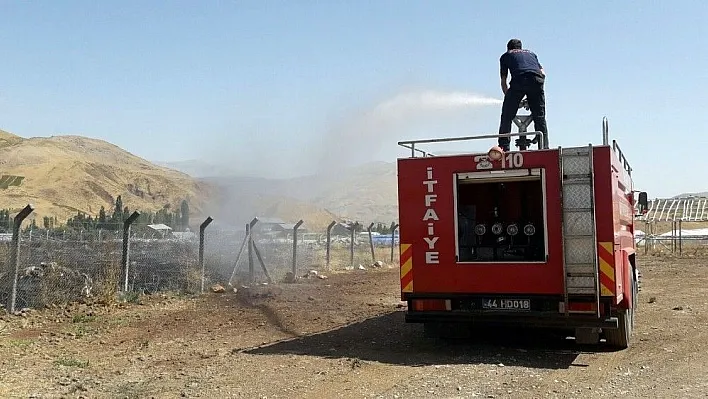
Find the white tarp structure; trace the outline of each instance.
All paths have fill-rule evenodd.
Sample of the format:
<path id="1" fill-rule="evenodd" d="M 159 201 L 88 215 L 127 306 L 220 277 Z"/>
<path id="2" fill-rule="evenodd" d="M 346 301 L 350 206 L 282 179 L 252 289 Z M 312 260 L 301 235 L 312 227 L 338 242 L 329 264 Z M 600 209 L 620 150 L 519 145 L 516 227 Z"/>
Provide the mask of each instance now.
<path id="1" fill-rule="evenodd" d="M 684 237 L 708 237 L 708 228 L 700 228 L 698 229 L 686 229 L 676 230 L 675 235 L 677 237 L 681 236 Z M 645 237 L 646 233 L 641 230 L 636 229 L 634 234 L 636 239 L 641 239 Z M 674 232 L 671 231 L 660 234 L 654 236 L 656 237 L 672 237 L 674 234 Z"/>
<path id="2" fill-rule="evenodd" d="M 670 231 L 659 235 L 661 237 L 670 237 L 674 236 L 679 237 L 677 236 L 686 237 L 708 237 L 708 228 L 702 228 L 698 229 L 684 229 L 678 230 L 674 233 Z"/>
<path id="3" fill-rule="evenodd" d="M 635 243 L 641 245 L 645 244 L 647 240 L 655 242 L 668 242 L 674 240 L 684 240 L 696 242 L 708 242 L 708 228 L 700 228 L 696 229 L 685 229 L 677 230 L 674 232 L 670 231 L 660 234 L 652 235 L 648 235 L 644 232 L 640 230 L 635 230 Z"/>

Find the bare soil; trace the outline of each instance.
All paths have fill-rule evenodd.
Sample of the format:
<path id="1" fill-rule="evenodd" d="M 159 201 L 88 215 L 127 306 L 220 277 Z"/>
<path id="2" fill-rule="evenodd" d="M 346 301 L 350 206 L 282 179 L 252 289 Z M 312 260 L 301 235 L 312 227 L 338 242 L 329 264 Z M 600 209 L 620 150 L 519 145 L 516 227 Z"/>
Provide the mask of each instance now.
<path id="1" fill-rule="evenodd" d="M 541 332 L 497 331 L 468 342 L 449 343 L 423 337 L 421 325 L 404 324 L 396 268 L 360 270 L 330 275 L 328 279 L 304 279 L 294 284 L 283 284 L 209 294 L 194 298 L 160 295 L 142 298 L 139 302 L 112 306 L 82 305 L 28 312 L 22 316 L 4 316 L 0 321 L 0 398 L 173 398 L 177 397 L 312 398 L 470 398 L 598 398 L 602 397 L 681 398 L 708 396 L 708 261 L 704 259 L 672 259 L 664 257 L 641 257 L 643 280 L 632 348 L 617 352 L 603 347 L 585 347 Z"/>

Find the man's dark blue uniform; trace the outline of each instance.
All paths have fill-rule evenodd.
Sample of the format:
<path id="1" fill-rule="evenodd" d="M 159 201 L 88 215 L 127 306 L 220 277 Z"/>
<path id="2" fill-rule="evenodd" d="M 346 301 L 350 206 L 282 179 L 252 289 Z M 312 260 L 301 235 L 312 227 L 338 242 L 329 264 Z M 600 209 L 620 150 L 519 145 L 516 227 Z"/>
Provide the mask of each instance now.
<path id="1" fill-rule="evenodd" d="M 525 95 L 528 101 L 529 109 L 533 117 L 535 131 L 547 132 L 545 113 L 545 94 L 544 90 L 545 74 L 536 54 L 528 50 L 522 48 L 521 40 L 513 39 L 507 43 L 507 52 L 500 57 L 500 73 L 502 90 L 505 95 L 502 110 L 499 130 L 500 134 L 510 133 L 513 120 L 517 113 L 521 101 Z M 499 137 L 499 145 L 504 151 L 508 151 L 510 141 L 509 137 Z M 510 71 L 511 79 L 510 86 L 507 86 L 507 78 Z"/>

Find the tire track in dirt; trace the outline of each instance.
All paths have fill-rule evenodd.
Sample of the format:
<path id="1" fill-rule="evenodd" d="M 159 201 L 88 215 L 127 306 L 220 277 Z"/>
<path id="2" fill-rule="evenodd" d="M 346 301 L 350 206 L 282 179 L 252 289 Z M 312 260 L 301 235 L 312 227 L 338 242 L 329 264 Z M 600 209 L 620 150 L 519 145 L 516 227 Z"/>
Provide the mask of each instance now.
<path id="1" fill-rule="evenodd" d="M 27 329 L 18 327 L 20 321 L 14 318 L 5 335 L 0 337 L 0 352 L 6 369 L 0 390 L 25 397 L 32 393 L 77 396 L 180 397 L 315 397 L 472 397 L 519 398 L 562 397 L 593 398 L 619 396 L 677 398 L 703 397 L 708 391 L 708 330 L 708 291 L 704 283 L 708 278 L 708 269 L 702 261 L 642 258 L 644 281 L 632 344 L 629 350 L 612 352 L 597 348 L 580 347 L 550 335 L 508 330 L 486 330 L 465 341 L 449 342 L 425 339 L 420 325 L 405 324 L 398 303 L 398 271 L 394 269 L 336 274 L 325 280 L 314 279 L 238 292 L 165 300 L 157 296 L 126 308 L 100 310 L 96 320 L 72 324 L 72 314 L 59 321 L 34 326 L 34 320 L 53 319 L 48 309 L 45 316 L 29 315 Z M 55 361 L 66 358 L 90 361 L 87 367 L 56 366 Z M 63 334 L 83 327 L 83 333 L 71 338 Z M 79 385 L 87 389 L 69 394 Z M 39 376 L 32 380 L 21 376 Z"/>
<path id="2" fill-rule="evenodd" d="M 680 387 L 689 387 L 701 381 L 708 381 L 708 357 L 697 354 L 696 348 L 708 346 L 708 333 L 698 326 L 708 325 L 708 299 L 708 288 L 702 283 L 708 276 L 708 268 L 696 269 L 690 259 L 674 260 L 675 264 L 670 266 L 664 262 L 649 259 L 643 268 L 644 280 L 643 288 L 639 295 L 639 305 L 631 347 L 623 351 L 586 353 L 579 356 L 578 361 L 587 365 L 584 370 L 559 371 L 554 373 L 551 381 L 573 381 L 573 388 L 560 391 L 568 394 L 581 392 L 586 398 L 605 397 L 610 391 L 637 397 L 658 397 L 667 398 L 692 397 L 690 392 L 682 392 Z M 544 384 L 543 389 L 558 390 L 558 384 Z M 698 398 L 708 393 L 705 383 Z"/>

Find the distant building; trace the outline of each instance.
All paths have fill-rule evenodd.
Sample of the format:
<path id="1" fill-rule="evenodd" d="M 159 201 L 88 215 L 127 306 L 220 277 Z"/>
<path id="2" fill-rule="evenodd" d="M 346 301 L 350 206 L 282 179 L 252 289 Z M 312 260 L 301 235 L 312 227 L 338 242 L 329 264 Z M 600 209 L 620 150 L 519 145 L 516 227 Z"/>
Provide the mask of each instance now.
<path id="1" fill-rule="evenodd" d="M 284 233 L 288 234 L 292 234 L 293 230 L 294 230 L 295 224 L 287 223 L 280 225 L 281 232 Z M 298 228 L 298 233 L 307 233 L 308 231 L 309 230 L 302 225 Z"/>
<path id="2" fill-rule="evenodd" d="M 161 238 L 165 238 L 172 230 L 172 228 L 164 224 L 150 224 L 146 226 L 151 230 L 160 234 Z"/>
<path id="3" fill-rule="evenodd" d="M 351 233 L 348 225 L 345 223 L 339 222 L 341 223 L 338 223 L 332 228 L 331 233 L 332 236 L 350 236 Z"/>
<path id="4" fill-rule="evenodd" d="M 254 232 L 263 233 L 267 234 L 270 233 L 278 233 L 283 230 L 282 226 L 286 224 L 286 222 L 279 218 L 274 218 L 258 217 L 258 221 L 254 227 Z"/>

